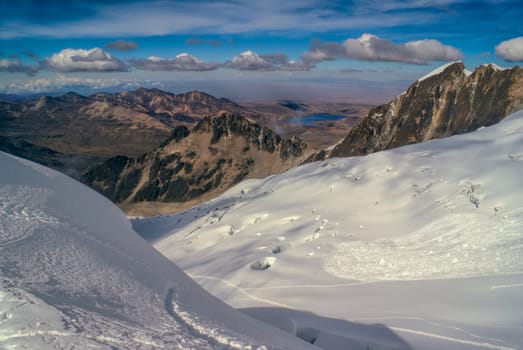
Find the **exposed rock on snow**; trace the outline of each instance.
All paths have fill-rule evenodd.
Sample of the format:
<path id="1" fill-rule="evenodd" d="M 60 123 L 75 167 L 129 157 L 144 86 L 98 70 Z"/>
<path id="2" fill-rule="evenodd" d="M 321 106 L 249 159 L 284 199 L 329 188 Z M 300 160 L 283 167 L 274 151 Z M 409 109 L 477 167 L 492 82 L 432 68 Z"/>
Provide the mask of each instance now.
<path id="1" fill-rule="evenodd" d="M 250 265 L 251 270 L 266 270 L 272 266 L 275 262 L 277 258 L 273 257 L 268 256 L 270 257 L 265 257 L 258 260 L 257 260 Z M 281 251 L 277 248 L 276 251 L 273 250 L 273 253 L 277 254 Z"/>

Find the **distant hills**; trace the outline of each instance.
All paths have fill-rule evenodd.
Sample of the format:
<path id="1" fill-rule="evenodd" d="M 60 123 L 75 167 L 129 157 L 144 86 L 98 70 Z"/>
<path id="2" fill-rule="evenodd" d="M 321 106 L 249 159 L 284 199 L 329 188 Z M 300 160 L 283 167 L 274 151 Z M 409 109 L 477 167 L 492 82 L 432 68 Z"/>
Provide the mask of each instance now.
<path id="1" fill-rule="evenodd" d="M 153 150 L 168 137 L 176 126 L 183 125 L 191 127 L 206 116 L 218 116 L 224 113 L 240 113 L 246 116 L 252 116 L 257 113 L 224 98 L 219 99 L 202 92 L 194 91 L 178 95 L 155 89 L 141 88 L 135 91 L 115 93 L 98 93 L 87 97 L 72 92 L 57 97 L 43 96 L 19 103 L 11 102 L 0 102 L 0 137 L 4 138 L 0 145 L 0 149 L 22 156 L 27 156 L 23 146 L 17 151 L 15 145 L 28 144 L 53 150 L 69 157 L 84 158 L 95 157 L 103 159 L 119 155 L 134 157 Z M 45 166 L 54 164 L 44 161 Z"/>

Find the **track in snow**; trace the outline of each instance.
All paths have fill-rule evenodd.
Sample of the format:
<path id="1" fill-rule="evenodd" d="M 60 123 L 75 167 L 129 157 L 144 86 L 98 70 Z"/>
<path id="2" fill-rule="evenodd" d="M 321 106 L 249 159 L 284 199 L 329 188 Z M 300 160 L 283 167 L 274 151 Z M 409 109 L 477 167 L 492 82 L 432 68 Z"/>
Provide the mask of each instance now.
<path id="1" fill-rule="evenodd" d="M 0 189 L 0 246 L 7 246 L 27 238 L 32 233 L 34 229 L 40 225 L 50 225 L 57 224 L 60 220 L 40 209 L 41 205 L 52 193 L 49 189 L 25 186 L 2 186 Z"/>

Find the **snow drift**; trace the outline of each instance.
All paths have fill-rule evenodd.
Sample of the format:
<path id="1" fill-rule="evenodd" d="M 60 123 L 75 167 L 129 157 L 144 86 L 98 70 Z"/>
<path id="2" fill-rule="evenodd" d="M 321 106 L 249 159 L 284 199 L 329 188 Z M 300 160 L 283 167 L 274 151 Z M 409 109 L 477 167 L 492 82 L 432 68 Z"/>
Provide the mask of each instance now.
<path id="1" fill-rule="evenodd" d="M 0 286 L 0 348 L 61 349 L 175 349 L 307 349 L 306 343 L 235 311 L 204 291 L 171 262 L 162 256 L 133 231 L 129 222 L 120 210 L 100 195 L 64 175 L 34 163 L 0 152 Z"/>
<path id="2" fill-rule="evenodd" d="M 280 175 L 241 183 L 217 199 L 177 215 L 133 220 L 134 227 L 160 251 L 180 266 L 209 291 L 235 307 L 250 308 L 250 312 L 266 320 L 271 318 L 253 307 L 274 307 L 272 319 L 290 317 L 294 325 L 305 322 L 311 328 L 321 329 L 326 323 L 321 321 L 313 327 L 310 320 L 285 311 L 280 308 L 310 311 L 325 317 L 367 324 L 384 324 L 415 349 L 515 349 L 523 347 L 523 229 L 523 111 L 514 114 L 496 125 L 471 133 L 399 148 L 362 157 L 336 158 L 299 167 Z M 371 333 L 358 342 L 362 348 L 399 348 L 386 339 L 377 344 Z M 352 326 L 345 324 L 335 334 L 354 334 Z M 335 342 L 325 348 L 335 349 L 341 342 Z"/>

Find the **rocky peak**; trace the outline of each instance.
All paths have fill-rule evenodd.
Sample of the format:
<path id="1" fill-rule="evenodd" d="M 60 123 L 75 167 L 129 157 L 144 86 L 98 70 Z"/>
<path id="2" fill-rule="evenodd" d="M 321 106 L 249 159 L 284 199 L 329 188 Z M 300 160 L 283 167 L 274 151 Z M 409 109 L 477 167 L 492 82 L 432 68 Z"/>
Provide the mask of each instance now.
<path id="1" fill-rule="evenodd" d="M 436 83 L 444 81 L 451 81 L 457 79 L 461 79 L 467 75 L 466 72 L 465 67 L 462 61 L 458 61 L 449 63 L 437 68 L 433 71 L 421 78 L 416 81 L 413 85 L 428 84 L 434 85 Z"/>
<path id="2" fill-rule="evenodd" d="M 236 114 L 224 114 L 218 118 L 205 117 L 192 131 L 196 133 L 208 133 L 212 135 L 209 143 L 214 144 L 225 138 L 239 137 L 244 138 L 245 141 L 259 150 L 272 153 L 279 149 L 281 158 L 285 159 L 291 156 L 300 157 L 308 146 L 296 136 L 289 139 L 283 139 L 277 134 L 270 129 L 257 123 L 252 122 L 246 118 Z"/>
<path id="3" fill-rule="evenodd" d="M 472 73 L 467 72 L 462 62 L 455 62 L 444 66 L 413 83 L 406 92 L 394 98 L 391 102 L 371 109 L 366 117 L 354 128 L 349 133 L 347 137 L 332 150 L 329 156 L 345 156 L 360 155 L 400 146 L 473 131 L 480 127 L 495 124 L 509 114 L 523 108 L 523 71 L 519 66 L 509 69 L 502 69 L 494 65 L 484 65 L 479 67 Z"/>
<path id="4" fill-rule="evenodd" d="M 160 143 L 160 148 L 161 148 L 167 145 L 171 142 L 177 142 L 186 137 L 189 136 L 190 132 L 188 128 L 185 126 L 181 125 L 176 127 L 175 128 L 170 135 L 161 145 Z"/>
<path id="5" fill-rule="evenodd" d="M 308 154 L 307 145 L 298 138 L 284 139 L 267 128 L 252 122 L 242 116 L 234 114 L 224 114 L 217 118 L 207 117 L 198 123 L 191 131 L 182 126 L 176 128 L 168 139 L 156 150 L 136 158 L 114 158 L 101 165 L 90 170 L 83 178 L 84 182 L 121 205 L 125 209 L 141 207 L 147 203 L 158 202 L 177 203 L 175 208 L 184 208 L 185 203 L 194 204 L 214 197 L 241 181 L 250 178 L 260 178 L 284 171 L 302 162 Z M 132 211 L 137 215 L 141 212 Z"/>

